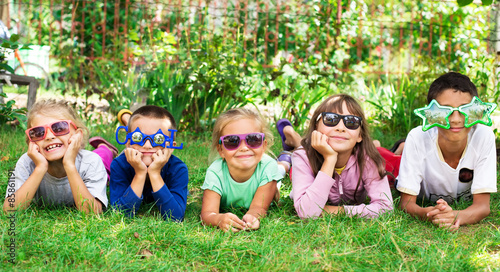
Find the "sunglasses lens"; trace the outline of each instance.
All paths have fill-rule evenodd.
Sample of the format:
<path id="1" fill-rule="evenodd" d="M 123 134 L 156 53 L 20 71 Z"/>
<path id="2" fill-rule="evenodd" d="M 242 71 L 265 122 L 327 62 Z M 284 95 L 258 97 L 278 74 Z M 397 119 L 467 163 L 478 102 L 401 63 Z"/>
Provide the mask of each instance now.
<path id="1" fill-rule="evenodd" d="M 447 118 L 450 111 L 449 109 L 445 109 L 437 108 L 437 107 L 432 109 L 425 112 L 426 118 L 428 123 L 431 124 L 439 124 L 445 126 L 448 124 Z"/>
<path id="2" fill-rule="evenodd" d="M 68 134 L 70 130 L 69 128 L 69 124 L 65 121 L 61 121 L 59 122 L 53 123 L 51 126 L 52 132 L 53 130 L 54 135 L 59 136 L 63 135 Z"/>
<path id="3" fill-rule="evenodd" d="M 345 127 L 349 129 L 354 130 L 356 129 L 360 126 L 361 122 L 360 118 L 356 117 L 358 116 L 353 116 L 351 115 L 349 116 L 345 116 L 343 119 Z"/>
<path id="4" fill-rule="evenodd" d="M 485 115 L 486 111 L 487 108 L 485 106 L 481 105 L 470 105 L 472 106 L 462 107 L 461 107 L 460 111 L 464 113 L 464 115 L 467 115 L 468 117 L 468 123 L 470 124 L 479 120 L 482 120 Z"/>
<path id="5" fill-rule="evenodd" d="M 228 135 L 223 138 L 223 143 L 224 147 L 228 150 L 233 150 L 237 148 L 240 144 L 240 140 L 239 136 L 235 135 Z"/>
<path id="6" fill-rule="evenodd" d="M 250 133 L 252 134 L 248 134 L 245 139 L 247 144 L 250 148 L 257 148 L 261 146 L 263 142 L 263 139 L 261 134 L 255 133 Z"/>
<path id="7" fill-rule="evenodd" d="M 153 140 L 155 144 L 160 145 L 164 143 L 165 142 L 165 138 L 164 135 L 160 134 L 157 134 L 155 135 Z"/>
<path id="8" fill-rule="evenodd" d="M 32 128 L 28 131 L 30 140 L 33 141 L 38 141 L 44 139 L 45 133 L 45 127 L 35 127 L 33 128 Z"/>
<path id="9" fill-rule="evenodd" d="M 134 132 L 131 137 L 131 139 L 132 141 L 138 143 L 136 142 L 141 142 L 143 138 L 142 133 L 138 132 Z"/>
<path id="10" fill-rule="evenodd" d="M 323 113 L 323 121 L 324 125 L 331 127 L 335 126 L 339 123 L 340 119 L 340 118 L 337 114 L 333 113 Z"/>

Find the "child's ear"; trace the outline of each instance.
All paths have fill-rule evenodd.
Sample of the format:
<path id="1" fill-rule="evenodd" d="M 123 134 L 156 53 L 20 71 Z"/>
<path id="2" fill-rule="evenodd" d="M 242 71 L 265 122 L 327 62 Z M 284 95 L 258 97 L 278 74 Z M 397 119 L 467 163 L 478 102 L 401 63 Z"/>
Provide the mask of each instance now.
<path id="1" fill-rule="evenodd" d="M 222 149 L 222 145 L 219 144 L 217 148 L 217 150 L 219 154 L 219 156 L 223 159 L 225 159 L 225 157 L 224 153 Z"/>
<path id="2" fill-rule="evenodd" d="M 264 150 L 268 149 L 267 148 L 267 143 L 268 145 L 267 140 L 264 140 L 263 145 Z"/>

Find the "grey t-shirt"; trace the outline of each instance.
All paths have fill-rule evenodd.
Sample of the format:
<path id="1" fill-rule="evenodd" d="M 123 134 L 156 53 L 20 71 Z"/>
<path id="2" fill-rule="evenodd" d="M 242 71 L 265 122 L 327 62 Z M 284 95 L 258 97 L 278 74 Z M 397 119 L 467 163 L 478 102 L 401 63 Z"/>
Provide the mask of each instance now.
<path id="1" fill-rule="evenodd" d="M 106 193 L 107 173 L 101 158 L 96 153 L 85 150 L 80 150 L 75 161 L 75 165 L 82 179 L 90 193 L 107 207 L 108 203 L 108 199 Z M 43 198 L 43 203 L 51 205 L 75 205 L 69 182 L 67 177 L 59 178 L 54 177 L 46 172 L 35 195 L 34 201 L 39 201 Z M 16 165 L 14 173 L 9 180 L 9 187 L 13 181 L 14 183 L 15 192 L 19 189 L 34 171 L 36 165 L 26 153 L 21 156 Z M 7 190 L 6 197 L 13 193 Z"/>

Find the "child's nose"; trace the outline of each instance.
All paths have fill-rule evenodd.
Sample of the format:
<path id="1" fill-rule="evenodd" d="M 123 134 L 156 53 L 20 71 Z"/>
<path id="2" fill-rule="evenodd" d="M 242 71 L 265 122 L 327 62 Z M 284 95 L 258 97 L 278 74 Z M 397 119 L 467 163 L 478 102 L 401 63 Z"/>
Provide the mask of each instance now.
<path id="1" fill-rule="evenodd" d="M 342 120 L 340 120 L 338 124 L 335 127 L 335 129 L 341 131 L 345 131 L 346 129 L 343 118 Z"/>
<path id="2" fill-rule="evenodd" d="M 143 146 L 147 148 L 152 148 L 152 140 L 153 139 L 147 138 L 145 141 Z"/>
<path id="3" fill-rule="evenodd" d="M 465 116 L 456 110 L 449 116 L 449 119 L 450 123 L 459 123 L 464 121 L 465 117 Z"/>
<path id="4" fill-rule="evenodd" d="M 46 129 L 46 132 L 45 139 L 51 139 L 55 138 L 55 136 L 52 131 L 51 129 Z"/>

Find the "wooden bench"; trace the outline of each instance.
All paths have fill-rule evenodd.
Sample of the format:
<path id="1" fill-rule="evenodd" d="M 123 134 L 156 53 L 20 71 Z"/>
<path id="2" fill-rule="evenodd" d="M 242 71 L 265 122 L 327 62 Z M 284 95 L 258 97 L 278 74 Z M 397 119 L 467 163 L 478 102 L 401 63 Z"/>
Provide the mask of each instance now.
<path id="1" fill-rule="evenodd" d="M 28 76 L 23 76 L 19 75 L 11 74 L 0 73 L 0 83 L 4 84 L 8 83 L 5 77 L 10 77 L 10 83 L 19 85 L 28 86 L 28 91 L 27 108 L 28 110 L 32 107 L 36 100 L 37 90 L 40 84 L 36 78 Z"/>

